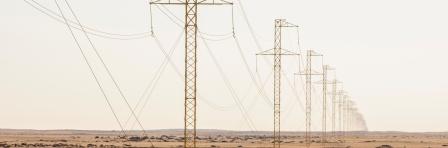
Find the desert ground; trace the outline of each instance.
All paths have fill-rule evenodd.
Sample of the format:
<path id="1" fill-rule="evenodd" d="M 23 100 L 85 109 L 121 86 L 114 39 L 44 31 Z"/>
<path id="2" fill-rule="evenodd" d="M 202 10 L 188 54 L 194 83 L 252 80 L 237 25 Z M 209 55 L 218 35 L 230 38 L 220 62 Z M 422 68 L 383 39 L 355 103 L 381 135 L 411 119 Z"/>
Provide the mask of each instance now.
<path id="1" fill-rule="evenodd" d="M 156 147 L 181 147 L 183 143 L 182 140 L 182 130 L 164 130 L 148 131 L 144 133 L 137 131 L 127 131 L 127 136 L 122 136 L 119 131 L 92 131 L 70 130 L 20 130 L 2 129 L 0 132 L 0 147 L 151 147 L 151 143 Z M 314 133 L 312 146 L 313 148 L 324 147 L 332 147 L 373 148 L 387 148 L 391 147 L 396 148 L 448 148 L 448 133 L 414 133 L 392 132 L 347 132 L 344 137 L 342 133 L 336 133 L 340 137 L 336 140 L 330 132 L 328 142 L 322 143 L 319 133 Z M 199 135 L 198 147 L 272 147 L 271 141 L 270 132 L 244 132 L 213 130 L 200 130 Z M 284 132 L 283 142 L 282 147 L 289 148 L 305 147 L 304 142 L 303 133 L 299 132 Z"/>

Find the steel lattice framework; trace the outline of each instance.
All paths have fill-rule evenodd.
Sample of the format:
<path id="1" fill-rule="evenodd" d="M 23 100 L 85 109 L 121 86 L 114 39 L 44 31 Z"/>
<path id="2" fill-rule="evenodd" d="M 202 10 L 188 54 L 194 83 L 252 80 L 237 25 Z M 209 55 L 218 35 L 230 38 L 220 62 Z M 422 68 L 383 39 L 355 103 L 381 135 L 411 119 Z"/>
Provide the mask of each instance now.
<path id="1" fill-rule="evenodd" d="M 275 31 L 274 52 L 274 148 L 276 147 L 280 147 L 280 140 L 281 142 L 280 135 L 280 123 L 281 119 L 280 115 L 280 111 L 281 83 L 281 36 L 281 28 L 283 20 L 275 20 Z"/>
<path id="2" fill-rule="evenodd" d="M 184 136 L 185 138 L 184 143 L 185 147 L 196 147 L 196 114 L 196 105 L 197 99 L 196 95 L 197 91 L 196 85 L 197 75 L 197 36 L 197 0 L 187 0 L 185 7 L 185 50 L 185 83 L 185 97 L 184 128 Z"/>
<path id="3" fill-rule="evenodd" d="M 321 84 L 322 86 L 322 131 L 321 142 L 323 147 L 325 147 L 325 145 L 328 141 L 327 140 L 327 106 L 328 108 L 327 101 L 327 85 L 332 83 L 330 82 L 328 82 L 328 71 L 330 70 L 334 70 L 328 65 L 323 65 L 322 67 L 322 71 L 321 76 L 322 74 L 322 80 L 321 82 L 317 82 L 317 84 Z"/>
<path id="4" fill-rule="evenodd" d="M 184 147 L 187 148 L 196 147 L 196 139 L 197 135 L 196 130 L 197 126 L 196 122 L 197 97 L 197 43 L 198 26 L 197 24 L 198 20 L 197 16 L 198 12 L 198 5 L 233 5 L 233 3 L 227 1 L 221 0 L 157 0 L 150 2 L 150 4 L 169 5 L 185 5 L 185 24 L 184 28 L 185 34 L 185 68 L 184 89 L 185 93 L 184 102 Z"/>
<path id="5" fill-rule="evenodd" d="M 282 28 L 287 27 L 297 27 L 299 26 L 286 22 L 286 20 L 284 19 L 276 19 L 275 22 L 274 44 L 274 48 L 266 51 L 264 51 L 256 55 L 273 55 L 274 57 L 274 92 L 274 141 L 273 139 L 274 148 L 278 148 L 280 147 L 281 139 L 281 114 L 280 110 L 281 104 L 281 73 L 282 55 L 298 55 L 298 54 L 282 49 Z"/>
<path id="6" fill-rule="evenodd" d="M 307 148 L 309 148 L 311 145 L 311 120 L 312 102 L 311 104 L 312 98 L 312 76 L 315 75 L 322 75 L 322 73 L 317 73 L 312 70 L 312 58 L 316 56 L 320 56 L 322 57 L 324 55 L 316 53 L 312 50 L 307 50 L 306 58 L 306 62 L 305 71 L 300 73 L 300 75 L 305 75 L 306 84 L 306 88 L 305 92 L 306 96 L 306 121 L 305 126 L 306 124 L 305 139 L 305 143 Z"/>
<path id="7" fill-rule="evenodd" d="M 322 102 L 323 107 L 322 118 L 322 139 L 321 141 L 322 143 L 326 143 L 327 141 L 327 131 L 326 127 L 327 119 L 327 78 L 328 70 L 331 68 L 327 65 L 324 65 L 323 68 L 322 76 L 323 94 L 322 92 L 323 100 L 323 104 Z"/>
<path id="8" fill-rule="evenodd" d="M 332 84 L 331 98 L 332 100 L 332 117 L 331 115 L 332 121 L 331 119 L 332 125 L 332 137 L 335 138 L 336 136 L 336 116 L 337 100 L 338 90 L 337 85 L 341 82 L 336 79 L 334 79 L 329 83 Z"/>
<path id="9" fill-rule="evenodd" d="M 347 107 L 348 95 L 346 94 L 344 94 L 342 100 L 343 98 L 342 103 L 341 107 L 342 106 L 341 110 L 342 114 L 342 122 L 341 120 L 342 128 L 342 139 L 341 137 L 342 141 L 346 142 L 345 141 L 346 129 L 346 118 L 347 116 L 346 111 Z"/>
<path id="10" fill-rule="evenodd" d="M 345 92 L 341 87 L 341 91 L 340 89 L 337 94 L 339 99 L 338 100 L 337 102 L 338 106 L 338 122 L 339 120 L 338 124 L 339 128 L 338 129 L 339 135 L 338 133 L 339 140 L 343 140 L 340 138 L 342 138 L 343 126 L 343 110 L 344 102 Z"/>

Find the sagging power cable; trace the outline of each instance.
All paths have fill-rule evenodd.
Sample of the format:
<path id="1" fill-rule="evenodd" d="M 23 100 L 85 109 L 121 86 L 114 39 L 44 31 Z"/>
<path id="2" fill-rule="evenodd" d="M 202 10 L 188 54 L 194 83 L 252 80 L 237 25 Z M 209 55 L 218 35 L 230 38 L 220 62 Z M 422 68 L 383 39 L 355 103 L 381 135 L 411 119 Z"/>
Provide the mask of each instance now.
<path id="1" fill-rule="evenodd" d="M 92 40 L 90 38 L 88 34 L 83 27 L 82 22 L 81 24 L 80 20 L 72 8 L 70 4 L 67 0 L 64 0 L 64 1 L 68 7 L 71 13 L 75 19 L 78 25 L 81 29 L 84 35 L 88 41 L 90 45 L 94 51 L 95 54 L 102 64 L 102 65 L 105 69 L 108 75 L 111 79 L 113 81 L 114 85 L 117 89 L 121 97 L 122 97 L 128 108 L 131 112 L 133 115 L 135 119 L 139 124 L 139 125 L 142 130 L 143 134 L 147 135 L 146 134 L 146 132 L 143 126 L 134 112 L 128 101 L 115 78 L 112 74 L 110 70 L 101 56 L 98 51 Z M 55 1 L 57 5 L 57 0 L 55 0 Z M 150 142 L 152 146 L 152 142 L 150 140 Z"/>
<path id="2" fill-rule="evenodd" d="M 104 31 L 99 30 L 92 27 L 87 26 L 83 26 L 84 30 L 90 34 L 94 36 L 95 36 L 108 39 L 121 40 L 129 40 L 140 39 L 148 37 L 150 35 L 149 32 L 136 33 L 130 34 L 124 34 L 112 33 Z M 63 24 L 65 24 L 64 20 L 63 20 L 61 15 L 48 8 L 37 2 L 33 0 L 24 0 L 27 4 L 31 6 L 40 12 L 46 15 L 52 19 Z M 75 21 L 65 18 L 66 19 L 69 26 L 80 31 L 82 31 L 79 25 L 77 25 Z"/>
<path id="3" fill-rule="evenodd" d="M 247 112 L 239 97 L 236 93 L 236 92 L 226 74 L 216 58 L 213 53 L 206 41 L 201 35 L 198 36 L 202 39 L 205 46 L 209 54 L 218 70 L 226 85 L 226 86 L 231 94 L 240 111 L 244 118 L 247 122 L 248 126 L 253 130 L 257 131 L 257 130 L 254 123 Z"/>
<path id="4" fill-rule="evenodd" d="M 101 92 L 107 103 L 109 108 L 113 114 L 115 119 L 121 130 L 122 134 L 126 136 L 126 133 L 115 111 L 111 104 L 109 99 L 105 91 L 93 69 L 92 65 L 88 59 L 80 44 L 67 20 L 57 1 L 58 0 L 54 0 L 54 1 L 57 6 L 59 11 L 67 25 L 67 27 L 79 50 L 82 55 L 84 60 L 88 66 L 90 71 L 90 72 L 94 78 L 95 81 Z"/>
<path id="5" fill-rule="evenodd" d="M 143 100 L 143 104 L 139 111 L 138 110 L 137 116 L 140 117 L 149 100 L 150 100 L 153 93 L 160 79 L 168 64 L 169 60 L 169 59 L 173 54 L 176 48 L 179 44 L 183 34 L 183 31 L 182 31 L 175 41 L 170 50 L 169 49 L 168 57 L 164 57 L 162 64 L 157 68 L 155 76 L 152 78 L 149 84 L 145 89 L 143 94 L 142 95 L 139 99 L 137 103 L 134 107 L 133 110 L 136 111 L 142 103 Z M 125 123 L 125 127 L 126 127 L 132 116 L 133 115 L 129 115 L 127 120 Z M 131 129 L 134 127 L 135 121 L 132 125 Z"/>

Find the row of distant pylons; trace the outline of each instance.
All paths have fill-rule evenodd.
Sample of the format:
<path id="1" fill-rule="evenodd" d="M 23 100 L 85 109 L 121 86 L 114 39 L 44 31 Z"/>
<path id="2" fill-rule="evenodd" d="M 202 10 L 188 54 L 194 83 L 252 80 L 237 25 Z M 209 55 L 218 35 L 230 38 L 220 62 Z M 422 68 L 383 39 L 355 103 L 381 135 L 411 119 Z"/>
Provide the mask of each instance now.
<path id="1" fill-rule="evenodd" d="M 318 57 L 324 58 L 322 54 L 319 54 L 312 50 L 307 50 L 306 53 L 296 53 L 282 49 L 282 28 L 291 27 L 298 28 L 299 26 L 288 22 L 284 19 L 276 19 L 275 22 L 274 48 L 257 54 L 258 55 L 269 55 L 274 57 L 274 92 L 273 96 L 274 102 L 274 112 L 273 147 L 276 148 L 280 147 L 282 142 L 280 125 L 281 123 L 280 113 L 281 102 L 281 70 L 282 56 L 287 55 L 306 55 L 306 60 L 304 70 L 296 74 L 298 75 L 305 76 L 306 82 L 306 122 L 305 141 L 306 147 L 310 147 L 312 143 L 312 129 L 311 131 L 312 115 L 312 94 L 313 76 L 320 76 L 323 78 L 319 82 L 322 86 L 322 121 L 321 142 L 324 148 L 326 143 L 330 143 L 343 142 L 346 135 L 347 131 L 363 131 L 367 130 L 362 116 L 355 107 L 355 103 L 349 99 L 349 94 L 337 85 L 342 83 L 336 79 L 331 80 L 327 80 L 328 72 L 335 69 L 327 65 L 322 65 L 322 69 L 319 73 L 312 69 L 313 58 Z M 196 147 L 196 118 L 197 98 L 196 91 L 197 69 L 196 65 L 197 57 L 197 38 L 198 30 L 197 17 L 199 5 L 233 5 L 233 3 L 223 0 L 165 0 L 154 0 L 149 3 L 152 5 L 179 5 L 184 6 L 185 12 L 185 24 L 184 28 L 185 34 L 185 97 L 184 101 L 185 106 L 184 121 L 184 147 L 189 148 Z M 327 135 L 327 107 L 331 105 L 331 136 Z M 327 94 L 331 95 L 330 105 L 328 105 Z M 329 92 L 327 88 L 328 84 L 332 86 Z"/>
<path id="2" fill-rule="evenodd" d="M 305 84 L 306 88 L 305 92 L 306 94 L 306 122 L 305 141 L 306 147 L 310 147 L 312 141 L 311 137 L 312 105 L 312 96 L 313 76 L 320 76 L 322 77 L 320 81 L 315 83 L 322 85 L 322 125 L 320 142 L 324 148 L 327 143 L 336 143 L 345 142 L 346 131 L 365 130 L 365 127 L 360 127 L 364 125 L 362 117 L 354 106 L 355 106 L 354 102 L 349 99 L 349 95 L 342 88 L 338 89 L 338 84 L 343 83 L 334 78 L 332 81 L 328 80 L 328 72 L 335 69 L 322 63 L 320 71 L 314 70 L 312 65 L 314 57 L 318 57 L 323 58 L 323 55 L 311 50 L 307 50 L 306 53 L 296 53 L 282 49 L 282 28 L 291 27 L 299 28 L 299 26 L 288 22 L 284 19 L 275 19 L 274 48 L 258 54 L 256 55 L 269 55 L 274 56 L 274 133 L 273 148 L 279 148 L 282 142 L 280 133 L 281 133 L 280 125 L 281 125 L 280 115 L 281 99 L 281 71 L 282 56 L 287 55 L 297 55 L 306 54 L 306 60 L 304 68 L 298 75 L 305 76 L 306 82 Z M 327 98 L 327 94 L 331 94 L 331 121 L 332 127 L 331 131 L 332 133 L 330 139 L 327 133 L 327 116 L 329 105 Z M 332 85 L 332 89 L 330 93 L 327 88 L 330 83 Z M 353 127 L 358 127 L 358 129 L 354 129 Z"/>

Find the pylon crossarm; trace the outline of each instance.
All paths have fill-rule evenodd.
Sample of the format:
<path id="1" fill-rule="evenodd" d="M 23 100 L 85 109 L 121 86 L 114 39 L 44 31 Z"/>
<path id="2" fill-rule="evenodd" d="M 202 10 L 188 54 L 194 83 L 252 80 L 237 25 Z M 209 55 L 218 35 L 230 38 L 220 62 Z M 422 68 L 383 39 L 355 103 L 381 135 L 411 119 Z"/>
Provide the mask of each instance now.
<path id="1" fill-rule="evenodd" d="M 281 49 L 282 53 L 280 54 L 285 55 L 301 55 L 298 53 L 296 53 L 289 50 L 283 49 Z"/>
<path id="2" fill-rule="evenodd" d="M 285 23 L 280 26 L 281 27 L 292 27 L 297 28 L 300 26 L 292 24 L 287 22 L 283 22 Z"/>
<path id="3" fill-rule="evenodd" d="M 310 51 L 310 55 L 308 56 L 323 56 L 323 54 L 318 53 L 313 50 L 308 50 Z"/>
<path id="4" fill-rule="evenodd" d="M 281 20 L 281 24 L 280 24 L 276 27 L 299 27 L 299 26 L 292 23 L 287 22 L 285 19 L 279 19 L 277 20 Z"/>
<path id="5" fill-rule="evenodd" d="M 232 4 L 234 3 L 224 0 L 203 0 L 197 3 L 200 4 L 207 3 L 214 4 Z"/>
<path id="6" fill-rule="evenodd" d="M 203 0 L 195 2 L 197 3 L 195 4 L 199 5 L 233 5 L 233 3 L 228 1 L 222 0 Z M 162 4 L 179 5 L 185 5 L 186 3 L 185 1 L 179 0 L 154 0 L 149 3 L 151 4 Z"/>
<path id="7" fill-rule="evenodd" d="M 268 49 L 270 50 L 266 50 L 256 54 L 257 56 L 260 55 L 277 55 L 274 53 L 274 49 Z M 285 49 L 281 49 L 281 53 L 278 55 L 300 55 L 299 53 L 295 53 L 291 51 Z"/>
<path id="8" fill-rule="evenodd" d="M 273 55 L 274 53 L 274 49 L 269 49 L 267 50 L 266 50 L 256 54 L 257 55 Z"/>

